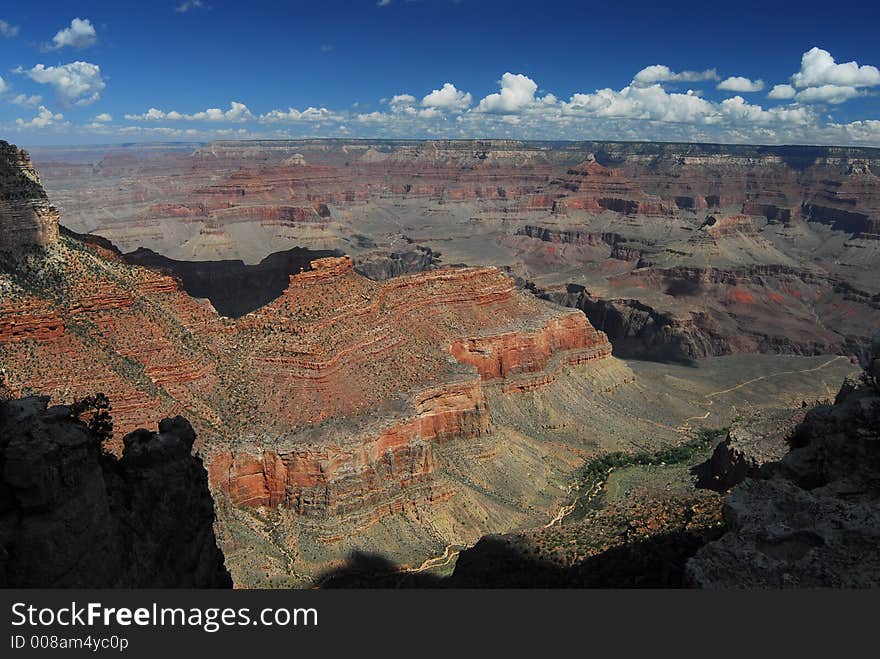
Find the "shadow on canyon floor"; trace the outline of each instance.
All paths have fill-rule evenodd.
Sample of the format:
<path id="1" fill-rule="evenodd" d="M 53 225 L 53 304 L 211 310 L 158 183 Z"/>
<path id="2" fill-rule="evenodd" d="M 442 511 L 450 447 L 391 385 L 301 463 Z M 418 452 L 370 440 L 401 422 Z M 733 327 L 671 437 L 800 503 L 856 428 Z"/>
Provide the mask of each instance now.
<path id="1" fill-rule="evenodd" d="M 462 553 L 452 575 L 443 577 L 424 572 L 405 571 L 382 555 L 353 551 L 346 565 L 323 574 L 315 582 L 315 587 L 324 588 L 685 588 L 685 563 L 705 544 L 720 537 L 725 532 L 721 526 L 708 532 L 673 532 L 622 543 L 568 567 L 542 557 L 534 547 L 515 547 L 503 536 L 486 536 L 472 548 Z"/>

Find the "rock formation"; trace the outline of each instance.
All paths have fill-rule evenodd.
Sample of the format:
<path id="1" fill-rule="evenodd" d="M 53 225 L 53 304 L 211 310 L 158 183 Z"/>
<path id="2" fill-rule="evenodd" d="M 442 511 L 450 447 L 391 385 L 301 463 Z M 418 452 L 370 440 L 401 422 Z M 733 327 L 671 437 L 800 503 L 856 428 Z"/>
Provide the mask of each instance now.
<path id="1" fill-rule="evenodd" d="M 101 436 L 73 415 L 70 407 L 47 407 L 47 396 L 0 401 L 0 587 L 81 588 L 188 588 L 231 587 L 232 583 L 213 534 L 214 509 L 201 459 L 190 455 L 196 433 L 182 417 L 160 421 L 158 433 L 141 429 L 126 436 L 120 460 L 101 452 Z"/>
<path id="2" fill-rule="evenodd" d="M 688 563 L 687 574 L 690 584 L 705 588 L 805 588 L 828 587 L 859 588 L 880 586 L 880 562 L 876 551 L 880 538 L 880 394 L 874 369 L 880 354 L 876 347 L 868 371 L 858 380 L 848 380 L 841 389 L 833 405 L 820 406 L 809 413 L 798 428 L 794 448 L 778 462 L 765 465 L 756 478 L 748 478 L 734 488 L 724 503 L 723 515 L 729 531 L 718 540 L 707 545 Z"/>
<path id="3" fill-rule="evenodd" d="M 28 153 L 0 140 L 0 251 L 12 251 L 22 247 L 31 246 L 44 247 L 55 242 L 58 237 L 58 211 L 49 202 L 38 175 L 31 162 Z"/>
<path id="4" fill-rule="evenodd" d="M 706 466 L 705 481 L 704 485 L 722 490 L 726 490 L 741 482 L 746 478 L 756 478 L 762 473 L 762 469 L 765 465 L 774 463 L 783 458 L 790 448 L 790 442 L 794 440 L 796 431 L 808 411 L 806 406 L 792 410 L 776 409 L 753 411 L 735 422 L 728 432 L 726 438 L 716 448 Z"/>

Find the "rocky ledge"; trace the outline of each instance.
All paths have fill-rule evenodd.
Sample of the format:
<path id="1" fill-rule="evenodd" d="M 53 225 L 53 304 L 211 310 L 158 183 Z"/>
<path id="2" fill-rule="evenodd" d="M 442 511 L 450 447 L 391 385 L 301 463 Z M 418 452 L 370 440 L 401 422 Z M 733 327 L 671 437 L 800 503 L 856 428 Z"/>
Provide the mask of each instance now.
<path id="1" fill-rule="evenodd" d="M 183 417 L 161 420 L 158 433 L 142 429 L 126 435 L 121 459 L 102 452 L 100 435 L 65 406 L 47 407 L 48 397 L 32 397 L 0 402 L 0 587 L 80 588 L 85 587 L 192 588 L 231 587 L 232 583 L 213 532 L 214 510 L 202 461 L 190 454 L 196 434 Z"/>
<path id="2" fill-rule="evenodd" d="M 741 482 L 746 478 L 754 478 L 759 476 L 764 465 L 772 464 L 782 459 L 789 450 L 791 441 L 795 439 L 797 428 L 804 419 L 809 408 L 805 406 L 795 409 L 767 409 L 755 410 L 733 424 L 728 432 L 726 438 L 716 447 L 706 466 L 706 485 L 720 491 L 726 490 Z"/>
<path id="3" fill-rule="evenodd" d="M 820 406 L 811 411 L 799 427 L 793 448 L 780 462 L 764 465 L 759 478 L 748 478 L 734 488 L 724 504 L 723 515 L 729 531 L 718 540 L 703 547 L 687 565 L 687 579 L 691 584 L 706 588 L 804 588 L 827 587 L 859 588 L 880 586 L 880 471 L 880 341 L 875 338 L 869 365 L 860 379 L 846 381 L 833 405 Z"/>

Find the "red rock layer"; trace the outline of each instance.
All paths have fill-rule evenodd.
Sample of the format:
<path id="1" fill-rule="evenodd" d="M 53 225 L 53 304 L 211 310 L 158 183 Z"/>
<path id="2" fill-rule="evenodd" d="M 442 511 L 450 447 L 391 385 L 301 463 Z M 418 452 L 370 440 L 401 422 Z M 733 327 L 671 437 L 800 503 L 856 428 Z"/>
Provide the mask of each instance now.
<path id="1" fill-rule="evenodd" d="M 117 437 L 136 427 L 155 424 L 155 417 L 181 413 L 195 420 L 214 487 L 226 493 L 234 505 L 287 506 L 306 516 L 324 517 L 385 506 L 405 495 L 439 499 L 449 495 L 433 488 L 434 446 L 446 441 L 465 441 L 486 432 L 490 424 L 482 383 L 511 383 L 510 392 L 551 381 L 559 364 L 576 364 L 610 353 L 605 337 L 591 328 L 582 313 L 554 307 L 518 290 L 513 280 L 495 268 L 446 268 L 375 283 L 356 273 L 348 256 L 314 260 L 311 270 L 293 276 L 281 298 L 237 320 L 221 319 L 209 305 L 186 296 L 169 277 L 104 257 L 108 249 L 66 237 L 56 255 L 64 271 L 58 300 L 13 295 L 0 306 L 0 356 L 12 388 L 45 392 L 61 403 L 99 391 L 110 394 Z"/>

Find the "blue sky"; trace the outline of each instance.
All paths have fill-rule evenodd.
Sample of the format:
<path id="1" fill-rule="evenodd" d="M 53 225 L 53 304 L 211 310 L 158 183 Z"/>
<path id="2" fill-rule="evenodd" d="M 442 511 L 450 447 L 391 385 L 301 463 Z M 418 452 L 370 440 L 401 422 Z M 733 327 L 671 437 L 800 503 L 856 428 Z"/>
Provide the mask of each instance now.
<path id="1" fill-rule="evenodd" d="M 320 2 L 224 2 L 220 0 L 169 0 L 98 2 L 7 3 L 0 11 L 0 136 L 23 145 L 197 140 L 270 137 L 508 137 L 528 139 L 644 139 L 776 143 L 827 143 L 880 145 L 880 3 L 832 6 L 825 3 L 639 3 L 466 0 L 324 0 Z"/>

